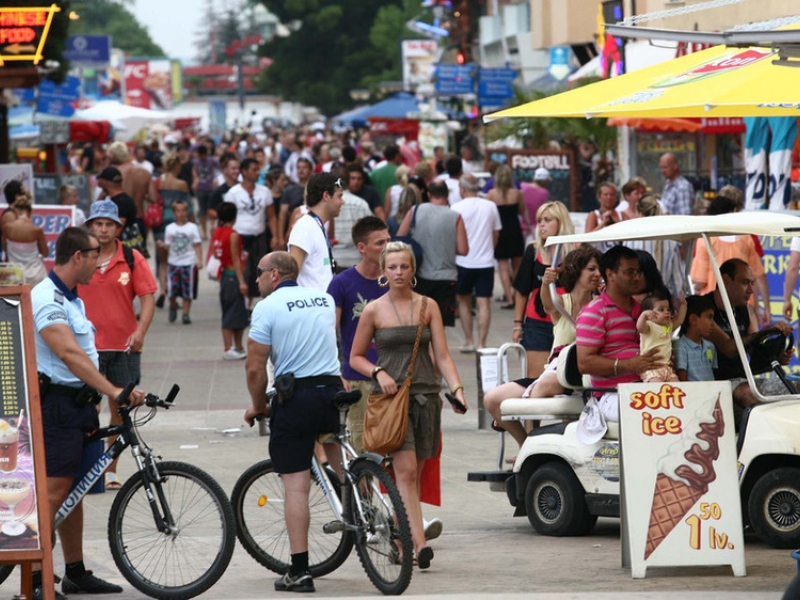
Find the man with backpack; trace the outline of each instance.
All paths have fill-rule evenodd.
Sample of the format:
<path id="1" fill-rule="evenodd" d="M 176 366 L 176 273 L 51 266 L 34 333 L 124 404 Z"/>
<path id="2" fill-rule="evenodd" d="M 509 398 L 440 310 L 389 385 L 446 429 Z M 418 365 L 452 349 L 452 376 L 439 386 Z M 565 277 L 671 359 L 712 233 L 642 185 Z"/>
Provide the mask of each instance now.
<path id="1" fill-rule="evenodd" d="M 110 200 L 93 202 L 86 225 L 100 242 L 100 255 L 97 262 L 97 268 L 88 285 L 78 285 L 78 293 L 85 305 L 87 316 L 96 329 L 96 345 L 99 355 L 99 370 L 114 385 L 121 388 L 132 382 L 138 385 L 141 377 L 141 355 L 144 339 L 154 314 L 157 284 L 146 260 L 138 250 L 130 248 L 121 243 L 118 238 L 123 226 L 116 204 Z M 117 489 L 121 486 L 116 477 L 116 460 L 106 474 L 106 488 Z M 121 420 L 114 406 L 111 406 L 111 424 L 120 424 Z M 137 296 L 140 301 L 140 311 L 138 320 L 132 303 Z M 109 444 L 113 443 L 114 438 L 109 438 Z"/>

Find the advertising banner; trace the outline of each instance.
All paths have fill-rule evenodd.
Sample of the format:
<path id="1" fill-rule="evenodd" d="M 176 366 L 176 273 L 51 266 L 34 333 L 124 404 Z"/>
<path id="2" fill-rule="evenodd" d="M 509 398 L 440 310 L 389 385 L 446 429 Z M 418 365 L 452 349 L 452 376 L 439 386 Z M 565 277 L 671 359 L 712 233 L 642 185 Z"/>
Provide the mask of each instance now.
<path id="1" fill-rule="evenodd" d="M 151 60 L 134 59 L 126 61 L 124 69 L 125 101 L 127 105 L 154 110 L 166 110 L 172 107 L 173 97 L 171 78 L 172 65 L 170 60 Z"/>
<path id="2" fill-rule="evenodd" d="M 623 557 L 623 564 L 630 564 L 633 578 L 644 578 L 647 567 L 731 565 L 736 576 L 745 576 L 744 537 L 738 481 L 736 443 L 730 383 L 714 382 L 640 383 L 619 385 L 622 462 L 622 497 L 626 535 L 623 546 L 630 554 Z"/>
<path id="3" fill-rule="evenodd" d="M 435 70 L 435 64 L 438 45 L 435 40 L 402 40 L 402 49 L 403 88 L 407 90 L 415 88 L 420 85 L 431 83 Z"/>
<path id="4" fill-rule="evenodd" d="M 33 224 L 44 229 L 45 235 L 48 245 L 49 251 L 48 256 L 43 258 L 44 265 L 48 272 L 53 268 L 55 259 L 55 245 L 57 237 L 63 230 L 72 225 L 75 221 L 75 212 L 73 206 L 44 206 L 34 204 L 31 219 Z M 7 204 L 0 204 L 0 214 L 7 209 Z M 2 425 L 0 425 L 0 439 L 2 439 Z M 1 449 L 2 442 L 0 442 L 0 453 Z"/>

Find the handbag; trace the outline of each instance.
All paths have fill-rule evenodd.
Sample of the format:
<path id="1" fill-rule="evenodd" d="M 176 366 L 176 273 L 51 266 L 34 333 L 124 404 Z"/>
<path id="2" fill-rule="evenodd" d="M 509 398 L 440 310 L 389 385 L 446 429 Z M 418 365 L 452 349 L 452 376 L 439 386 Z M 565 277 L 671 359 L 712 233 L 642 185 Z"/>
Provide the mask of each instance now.
<path id="1" fill-rule="evenodd" d="M 208 278 L 217 282 L 221 277 L 222 271 L 222 264 L 219 258 L 216 256 L 214 239 L 212 241 L 207 254 L 205 268 Z"/>
<path id="2" fill-rule="evenodd" d="M 145 226 L 149 229 L 153 229 L 159 227 L 163 224 L 163 200 L 160 193 L 160 178 L 156 178 L 154 185 L 157 195 L 156 200 L 149 202 L 143 216 Z"/>
<path id="3" fill-rule="evenodd" d="M 416 222 L 417 210 L 418 206 L 414 206 L 412 209 L 412 218 L 408 235 L 402 236 L 396 236 L 395 240 L 408 244 L 410 246 L 415 257 L 416 266 L 416 270 L 418 270 L 423 260 L 423 248 L 413 237 Z"/>
<path id="4" fill-rule="evenodd" d="M 414 346 L 405 381 L 395 394 L 371 393 L 368 398 L 368 403 L 365 416 L 363 437 L 364 447 L 369 451 L 384 455 L 394 452 L 402 446 L 405 439 L 408 424 L 410 393 L 413 372 L 419 348 L 427 302 L 427 297 L 423 297 L 418 328 Z"/>

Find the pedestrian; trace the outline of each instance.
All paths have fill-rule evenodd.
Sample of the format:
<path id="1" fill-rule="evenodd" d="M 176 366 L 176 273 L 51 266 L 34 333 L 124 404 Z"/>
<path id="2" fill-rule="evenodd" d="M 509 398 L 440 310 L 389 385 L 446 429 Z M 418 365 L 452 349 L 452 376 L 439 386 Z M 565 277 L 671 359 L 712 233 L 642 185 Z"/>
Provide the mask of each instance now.
<path id="1" fill-rule="evenodd" d="M 49 256 L 49 247 L 43 228 L 35 225 L 31 219 L 32 207 L 30 196 L 21 192 L 7 210 L 9 217 L 2 220 L 2 236 L 5 247 L 7 262 L 19 265 L 22 271 L 23 282 L 33 287 L 44 279 L 48 275 L 42 259 Z"/>
<path id="2" fill-rule="evenodd" d="M 527 356 L 527 377 L 537 379 L 542 373 L 553 345 L 553 323 L 543 306 L 540 293 L 546 268 L 552 264 L 552 250 L 544 246 L 549 237 L 559 235 L 568 235 L 574 233 L 574 226 L 565 205 L 557 201 L 552 201 L 541 206 L 536 216 L 537 225 L 535 242 L 527 245 L 513 284 L 515 292 L 515 313 L 512 338 L 513 343 L 520 343 L 525 348 Z M 569 245 L 564 251 L 568 252 L 573 248 Z"/>
<path id="3" fill-rule="evenodd" d="M 289 252 L 297 263 L 299 273 L 297 279 L 298 285 L 324 291 L 328 286 L 333 276 L 335 269 L 331 242 L 325 229 L 325 225 L 339 215 L 343 202 L 343 181 L 334 178 L 329 172 L 311 175 L 306 186 L 306 204 L 309 212 L 299 219 L 291 231 L 288 241 Z"/>
<path id="4" fill-rule="evenodd" d="M 395 144 L 390 144 L 385 149 L 383 154 L 384 158 L 383 164 L 380 163 L 369 173 L 371 184 L 375 187 L 380 198 L 383 200 L 387 219 L 390 215 L 386 206 L 386 193 L 391 187 L 397 183 L 396 174 L 397 169 L 402 163 L 402 157 L 399 147 Z"/>
<path id="5" fill-rule="evenodd" d="M 243 346 L 243 333 L 248 324 L 247 306 L 246 308 L 248 288 L 244 273 L 243 248 L 241 237 L 234 228 L 237 217 L 237 206 L 228 202 L 222 202 L 217 209 L 218 226 L 215 230 L 210 243 L 210 252 L 220 261 L 220 282 L 219 297 L 221 308 L 221 324 L 224 349 L 223 360 L 239 360 L 247 357 Z"/>
<path id="6" fill-rule="evenodd" d="M 86 219 L 84 211 L 77 206 L 79 199 L 78 191 L 75 186 L 68 184 L 62 184 L 59 188 L 59 199 L 62 206 L 73 206 L 75 217 L 72 225 L 80 227 L 85 223 Z"/>
<path id="7" fill-rule="evenodd" d="M 310 472 L 315 443 L 319 435 L 339 431 L 339 414 L 333 400 L 337 392 L 343 390 L 336 336 L 336 315 L 333 298 L 324 291 L 297 285 L 298 265 L 289 253 L 278 251 L 264 256 L 257 265 L 259 287 L 264 299 L 255 306 L 249 335 L 246 365 L 247 383 L 252 405 L 246 410 L 244 420 L 252 426 L 257 416 L 268 416 L 270 430 L 269 455 L 284 487 L 285 501 L 284 511 L 291 554 L 290 570 L 274 582 L 275 591 L 312 592 L 316 590 L 309 569 L 308 547 Z M 278 400 L 266 406 L 266 392 L 268 384 L 267 363 L 270 358 L 274 361 L 276 389 L 292 388 L 292 393 L 285 396 L 279 392 Z M 330 461 L 335 465 L 336 444 L 325 444 Z M 326 172 L 314 177 L 331 177 Z"/>
<path id="8" fill-rule="evenodd" d="M 144 214 L 144 204 L 149 195 L 152 178 L 151 172 L 135 163 L 127 147 L 123 142 L 113 142 L 108 149 L 108 155 L 111 166 L 119 170 L 121 174 L 123 191 L 132 199 L 136 209 L 135 219 L 137 227 L 144 240 L 145 230 L 143 218 Z M 147 253 L 142 251 L 144 244 L 136 248 L 147 257 Z M 126 222 L 126 228 L 134 225 L 132 220 Z"/>
<path id="9" fill-rule="evenodd" d="M 513 186 L 513 177 L 511 169 L 504 165 L 500 165 L 497 170 L 495 176 L 495 186 L 489 191 L 487 198 L 497 204 L 502 226 L 494 251 L 494 255 L 497 260 L 499 275 L 504 294 L 502 309 L 514 309 L 514 299 L 512 287 L 512 281 L 518 269 L 524 252 L 525 244 L 519 218 L 525 214 L 526 207 L 522 193 Z"/>
<path id="10" fill-rule="evenodd" d="M 420 203 L 421 198 L 416 188 L 408 186 L 401 192 L 398 202 L 397 210 L 394 215 L 389 217 L 387 224 L 390 234 L 393 238 L 396 238 L 400 225 L 408 214 Z"/>
<path id="11" fill-rule="evenodd" d="M 269 247 L 277 245 L 277 222 L 271 194 L 265 186 L 258 185 L 259 165 L 255 159 L 249 158 L 241 162 L 241 182 L 231 188 L 225 195 L 224 200 L 237 205 L 237 217 L 235 228 L 241 237 L 246 255 L 245 276 L 248 286 L 249 307 L 251 308 L 259 296 L 256 271 L 258 262 L 266 253 Z"/>
<path id="12" fill-rule="evenodd" d="M 389 220 L 396 215 L 399 209 L 400 203 L 400 197 L 402 193 L 408 186 L 410 174 L 410 168 L 404 165 L 399 165 L 395 172 L 395 176 L 396 182 L 386 190 L 384 198 L 384 210 Z"/>
<path id="13" fill-rule="evenodd" d="M 98 185 L 104 193 L 104 197 L 110 199 L 118 208 L 119 218 L 123 226 L 119 233 L 119 237 L 124 246 L 137 250 L 143 255 L 148 256 L 144 248 L 144 239 L 137 220 L 137 208 L 132 198 L 124 191 L 122 174 L 116 167 L 106 167 L 97 177 Z"/>
<path id="14" fill-rule="evenodd" d="M 55 265 L 48 277 L 35 287 L 31 293 L 36 350 L 36 363 L 39 374 L 47 490 L 50 502 L 48 518 L 53 521 L 58 508 L 68 495 L 74 479 L 78 475 L 85 435 L 99 428 L 97 404 L 101 393 L 115 399 L 123 392 L 122 388 L 105 378 L 98 369 L 98 353 L 95 343 L 94 329 L 75 290 L 78 284 L 89 284 L 97 269 L 101 246 L 97 238 L 83 228 L 68 227 L 58 235 L 55 247 Z M 83 505 L 80 501 L 60 526 L 59 530 L 65 566 L 62 588 L 63 593 L 122 593 L 121 587 L 102 580 L 85 568 L 83 552 Z M 33 571 L 33 598 L 39 599 L 44 597 L 41 571 Z M 135 388 L 128 397 L 132 407 L 144 402 L 144 391 Z"/>
<path id="15" fill-rule="evenodd" d="M 362 218 L 373 215 L 366 201 L 344 188 L 342 195 L 343 204 L 338 215 L 334 220 L 335 230 L 341 232 L 336 244 L 332 247 L 333 256 L 336 263 L 336 272 L 339 273 L 360 263 L 362 258 L 355 239 L 352 235 L 353 228 Z M 342 167 L 335 167 L 331 174 L 344 185 L 348 172 Z"/>
<path id="16" fill-rule="evenodd" d="M 180 159 L 176 153 L 172 152 L 164 158 L 164 171 L 162 175 L 153 181 L 151 192 L 151 198 L 161 198 L 163 205 L 163 218 L 162 225 L 153 229 L 153 236 L 155 244 L 164 240 L 166 227 L 175 221 L 172 206 L 177 201 L 182 201 L 189 205 L 192 201 L 187 183 L 179 177 L 181 169 Z M 156 270 L 160 287 L 160 293 L 156 301 L 156 308 L 163 308 L 167 291 L 167 254 L 166 249 L 156 250 Z"/>
<path id="17" fill-rule="evenodd" d="M 193 167 L 193 190 L 196 195 L 198 203 L 198 212 L 200 231 L 203 240 L 207 239 L 207 217 L 209 204 L 212 192 L 214 191 L 214 181 L 216 173 L 221 167 L 214 156 L 209 156 L 207 146 L 202 144 L 197 147 L 196 156 L 192 161 Z"/>
<path id="18" fill-rule="evenodd" d="M 422 249 L 423 260 L 418 269 L 416 292 L 435 300 L 439 308 L 445 327 L 454 327 L 457 306 L 456 293 L 456 285 L 458 278 L 457 256 L 466 256 L 470 250 L 464 220 L 459 213 L 448 207 L 448 189 L 443 181 L 433 181 L 429 187 L 430 202 L 418 205 L 406 215 L 397 233 L 398 237 L 410 234 Z M 416 214 L 413 232 L 410 224 Z"/>
<path id="19" fill-rule="evenodd" d="M 520 190 L 523 196 L 525 207 L 526 240 L 531 241 L 534 239 L 537 226 L 536 217 L 539 208 L 550 201 L 550 196 L 548 188 L 552 180 L 549 172 L 545 167 L 540 167 L 535 170 L 532 183 L 524 182 L 520 183 Z"/>
<path id="20" fill-rule="evenodd" d="M 170 307 L 168 319 L 170 323 L 175 322 L 177 318 L 177 299 L 182 298 L 182 321 L 184 325 L 191 324 L 190 312 L 192 300 L 196 289 L 197 265 L 202 264 L 202 239 L 197 225 L 188 221 L 188 206 L 185 201 L 180 200 L 172 204 L 175 221 L 166 227 L 164 241 L 157 242 L 159 249 L 166 249 L 168 253 L 167 261 L 168 295 Z"/>
<path id="21" fill-rule="evenodd" d="M 92 204 L 86 225 L 99 241 L 100 253 L 97 261 L 97 267 L 88 285 L 79 285 L 77 289 L 85 304 L 87 316 L 96 329 L 96 347 L 99 353 L 99 372 L 116 386 L 121 388 L 131 383 L 139 384 L 141 377 L 141 359 L 145 338 L 154 314 L 154 295 L 157 290 L 155 279 L 146 260 L 137 250 L 126 247 L 117 239 L 121 224 L 116 205 L 110 201 L 98 201 Z M 115 459 L 106 474 L 106 489 L 119 490 L 120 484 L 116 476 L 117 463 Z M 113 404 L 114 397 L 108 397 L 112 425 L 121 424 L 122 420 Z M 133 304 L 136 298 L 140 301 L 138 318 Z M 108 440 L 109 446 L 115 441 L 115 437 Z"/>
<path id="22" fill-rule="evenodd" d="M 439 396 L 442 375 L 453 395 L 466 407 L 464 389 L 447 345 L 446 335 L 437 304 L 412 291 L 416 266 L 411 247 L 401 242 L 392 242 L 386 245 L 381 257 L 380 266 L 382 274 L 378 282 L 389 289 L 385 295 L 367 304 L 361 314 L 351 350 L 350 365 L 356 371 L 373 379 L 372 393 L 394 394 L 402 384 L 408 370 L 419 324 L 424 326 L 414 369 L 410 392 L 409 423 L 404 443 L 391 457 L 398 488 L 408 513 L 417 563 L 420 569 L 428 569 L 433 558 L 433 551 L 426 543 L 420 498 L 420 476 L 426 460 L 437 456 L 440 440 L 442 402 Z M 369 359 L 367 353 L 374 339 L 377 349 L 377 363 Z"/>
<path id="23" fill-rule="evenodd" d="M 450 208 L 463 217 L 469 246 L 467 255 L 455 257 L 458 268 L 458 279 L 456 291 L 460 318 L 466 341 L 459 351 L 463 353 L 474 352 L 476 348 L 474 342 L 472 306 L 472 298 L 474 292 L 478 311 L 478 348 L 486 347 L 491 319 L 491 301 L 494 284 L 494 251 L 502 225 L 497 205 L 491 201 L 476 196 L 481 186 L 473 175 L 466 175 L 461 178 L 460 197 L 464 198 Z"/>
<path id="24" fill-rule="evenodd" d="M 666 214 L 679 215 L 692 215 L 695 197 L 693 185 L 681 174 L 679 163 L 673 153 L 664 153 L 659 160 L 659 168 L 665 180 L 661 201 L 662 206 Z"/>
<path id="25" fill-rule="evenodd" d="M 210 225 L 210 235 L 213 235 L 213 229 L 214 221 L 218 218 L 217 213 L 218 207 L 224 200 L 225 194 L 234 186 L 238 183 L 240 171 L 240 163 L 237 155 L 233 153 L 225 153 L 220 158 L 220 172 L 223 180 L 221 184 L 213 190 L 210 197 L 208 207 L 207 219 Z"/>

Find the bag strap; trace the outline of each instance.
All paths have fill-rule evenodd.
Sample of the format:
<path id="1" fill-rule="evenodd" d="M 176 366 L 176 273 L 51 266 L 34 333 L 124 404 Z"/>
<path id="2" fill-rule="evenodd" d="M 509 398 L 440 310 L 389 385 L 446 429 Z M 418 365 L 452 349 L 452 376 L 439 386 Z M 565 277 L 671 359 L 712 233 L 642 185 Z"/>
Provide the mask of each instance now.
<path id="1" fill-rule="evenodd" d="M 418 206 L 413 206 L 412 209 L 412 217 L 410 225 L 410 229 L 409 234 L 412 235 L 415 229 L 417 210 Z"/>
<path id="2" fill-rule="evenodd" d="M 423 319 L 426 313 L 427 297 L 423 295 L 422 300 L 422 305 L 420 309 L 420 315 L 418 327 L 414 346 L 411 359 L 407 373 L 407 379 L 411 379 L 413 374 L 415 364 L 419 349 L 424 322 Z"/>

